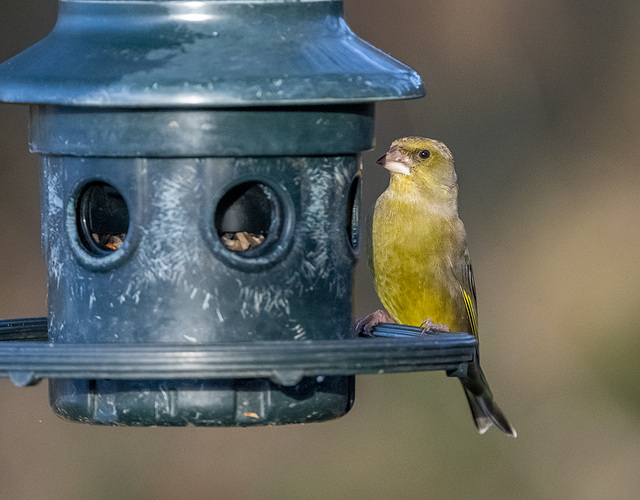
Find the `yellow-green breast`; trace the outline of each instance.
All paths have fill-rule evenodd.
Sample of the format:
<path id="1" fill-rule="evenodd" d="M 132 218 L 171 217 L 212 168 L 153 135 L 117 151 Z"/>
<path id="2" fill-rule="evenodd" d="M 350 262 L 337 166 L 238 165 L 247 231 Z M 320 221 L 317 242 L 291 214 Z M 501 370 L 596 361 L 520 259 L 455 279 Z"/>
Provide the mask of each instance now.
<path id="1" fill-rule="evenodd" d="M 370 260 L 373 269 L 375 288 L 384 306 L 394 319 L 400 323 L 419 327 L 428 317 L 433 323 L 446 324 L 451 332 L 472 332 L 456 269 L 466 247 L 464 227 L 458 217 L 455 205 L 452 210 L 431 204 L 421 196 L 402 190 L 401 186 L 395 186 L 391 185 L 378 199 L 373 215 L 371 241 L 373 254 Z"/>

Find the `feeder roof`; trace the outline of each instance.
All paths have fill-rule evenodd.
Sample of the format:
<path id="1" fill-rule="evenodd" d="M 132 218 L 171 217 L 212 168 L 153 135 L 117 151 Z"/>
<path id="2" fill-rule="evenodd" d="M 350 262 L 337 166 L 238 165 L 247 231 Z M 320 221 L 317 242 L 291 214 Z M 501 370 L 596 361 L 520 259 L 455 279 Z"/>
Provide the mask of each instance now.
<path id="1" fill-rule="evenodd" d="M 359 38 L 349 29 L 343 17 L 342 1 L 263 2 L 195 1 L 95 1 L 61 0 L 58 23 L 45 39 L 0 65 L 0 101 L 85 106 L 166 107 L 231 107 L 352 103 L 423 97 L 424 90 L 420 76 L 415 71 Z"/>

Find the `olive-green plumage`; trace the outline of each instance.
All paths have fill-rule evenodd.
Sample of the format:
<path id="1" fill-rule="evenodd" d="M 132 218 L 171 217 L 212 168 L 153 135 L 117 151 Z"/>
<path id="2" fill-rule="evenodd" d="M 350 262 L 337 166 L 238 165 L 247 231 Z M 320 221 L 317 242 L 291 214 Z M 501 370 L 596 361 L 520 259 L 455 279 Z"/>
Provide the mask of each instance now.
<path id="1" fill-rule="evenodd" d="M 427 319 L 436 324 L 444 325 L 452 332 L 466 332 L 478 336 L 475 287 L 463 223 L 458 217 L 457 200 L 457 180 L 451 153 L 445 145 L 435 140 L 415 137 L 409 137 L 395 141 L 386 155 L 377 161 L 391 171 L 390 186 L 377 200 L 371 223 L 369 262 L 374 276 L 375 288 L 386 310 L 399 323 L 421 327 Z M 470 364 L 467 376 L 461 379 L 476 425 L 482 434 L 494 423 L 504 432 L 516 436 L 515 431 L 494 401 L 476 355 L 476 361 Z"/>

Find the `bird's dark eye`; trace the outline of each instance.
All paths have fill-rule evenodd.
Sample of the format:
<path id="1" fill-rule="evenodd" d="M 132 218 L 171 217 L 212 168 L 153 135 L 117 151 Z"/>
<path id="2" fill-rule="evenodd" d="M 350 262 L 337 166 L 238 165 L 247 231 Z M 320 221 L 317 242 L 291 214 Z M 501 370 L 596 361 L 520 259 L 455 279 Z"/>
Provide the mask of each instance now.
<path id="1" fill-rule="evenodd" d="M 419 153 L 419 157 L 422 159 L 426 159 L 430 157 L 430 151 L 428 150 L 421 150 Z"/>

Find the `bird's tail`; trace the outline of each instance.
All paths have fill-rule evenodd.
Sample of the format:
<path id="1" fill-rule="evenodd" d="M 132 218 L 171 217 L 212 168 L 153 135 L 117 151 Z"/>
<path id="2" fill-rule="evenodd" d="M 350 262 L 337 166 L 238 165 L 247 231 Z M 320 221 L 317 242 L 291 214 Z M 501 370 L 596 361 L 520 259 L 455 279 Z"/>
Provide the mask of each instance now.
<path id="1" fill-rule="evenodd" d="M 491 425 L 495 424 L 497 428 L 506 434 L 516 437 L 517 433 L 495 401 L 483 372 L 477 360 L 468 365 L 468 374 L 460 379 L 470 406 L 470 407 L 475 424 L 481 434 L 484 434 Z"/>

